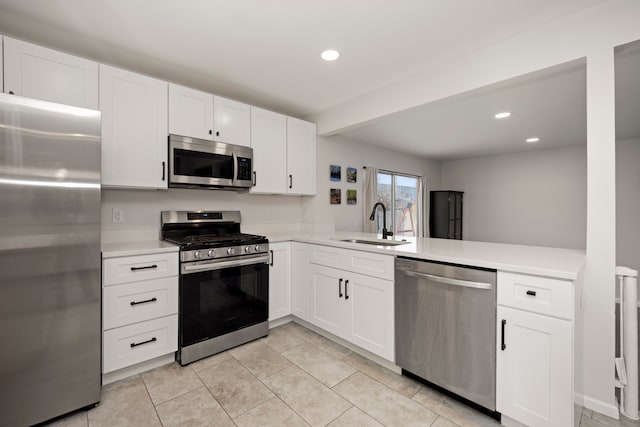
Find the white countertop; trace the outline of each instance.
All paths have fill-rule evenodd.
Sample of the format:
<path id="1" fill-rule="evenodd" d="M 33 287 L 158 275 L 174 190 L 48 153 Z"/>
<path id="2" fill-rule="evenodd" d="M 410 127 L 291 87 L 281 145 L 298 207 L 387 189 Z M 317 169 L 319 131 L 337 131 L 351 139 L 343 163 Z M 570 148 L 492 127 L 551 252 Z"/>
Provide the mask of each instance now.
<path id="1" fill-rule="evenodd" d="M 457 240 L 407 237 L 395 237 L 389 240 L 399 241 L 406 239 L 409 243 L 397 246 L 372 245 L 339 241 L 342 239 L 352 239 L 377 240 L 379 236 L 372 233 L 350 232 L 284 232 L 266 233 L 271 243 L 292 241 L 336 247 L 390 255 L 476 266 L 510 272 L 536 275 L 568 280 L 575 280 L 581 271 L 585 261 L 585 251 L 579 250 Z M 163 241 L 155 240 L 134 242 L 108 243 L 102 244 L 103 258 L 141 255 L 151 252 L 177 252 L 179 247 Z"/>
<path id="2" fill-rule="evenodd" d="M 380 246 L 338 241 L 342 239 L 355 238 L 369 240 L 379 239 L 379 235 L 369 233 L 347 232 L 337 232 L 332 235 L 312 233 L 275 233 L 267 235 L 271 242 L 293 241 L 331 246 L 384 254 L 482 267 L 511 272 L 544 276 L 575 281 L 582 269 L 585 261 L 585 251 L 581 250 L 480 242 L 460 240 L 404 237 L 396 237 L 389 239 L 398 241 L 405 239 L 410 243 L 397 246 Z"/>
<path id="3" fill-rule="evenodd" d="M 103 258 L 112 258 L 117 257 L 143 255 L 151 252 L 155 253 L 176 252 L 179 250 L 178 246 L 159 240 L 149 240 L 147 241 L 137 241 L 113 243 L 102 243 L 101 248 Z"/>

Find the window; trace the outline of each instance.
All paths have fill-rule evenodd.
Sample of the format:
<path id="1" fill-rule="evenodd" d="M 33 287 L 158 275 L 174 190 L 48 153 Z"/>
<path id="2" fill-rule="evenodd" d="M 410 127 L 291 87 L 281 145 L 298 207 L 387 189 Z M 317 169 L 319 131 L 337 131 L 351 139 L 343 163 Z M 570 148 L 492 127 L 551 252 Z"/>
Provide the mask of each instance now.
<path id="1" fill-rule="evenodd" d="M 385 171 L 379 171 L 377 175 L 377 192 L 378 200 L 384 204 L 387 209 L 387 229 L 392 232 L 397 236 L 420 236 L 420 232 L 418 229 L 421 212 L 419 201 L 420 189 L 420 177 Z M 376 220 L 377 232 L 382 233 L 382 220 L 381 215 L 378 215 Z"/>

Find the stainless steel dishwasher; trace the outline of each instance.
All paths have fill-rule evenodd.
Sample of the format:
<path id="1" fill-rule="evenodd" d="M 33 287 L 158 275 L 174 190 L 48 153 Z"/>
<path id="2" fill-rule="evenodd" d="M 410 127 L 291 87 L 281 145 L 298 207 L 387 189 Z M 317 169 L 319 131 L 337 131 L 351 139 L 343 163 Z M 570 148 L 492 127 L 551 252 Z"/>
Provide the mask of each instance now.
<path id="1" fill-rule="evenodd" d="M 396 278 L 395 295 L 396 363 L 406 373 L 412 374 L 495 413 L 495 390 L 496 316 L 496 271 L 486 269 L 397 257 L 395 267 Z"/>

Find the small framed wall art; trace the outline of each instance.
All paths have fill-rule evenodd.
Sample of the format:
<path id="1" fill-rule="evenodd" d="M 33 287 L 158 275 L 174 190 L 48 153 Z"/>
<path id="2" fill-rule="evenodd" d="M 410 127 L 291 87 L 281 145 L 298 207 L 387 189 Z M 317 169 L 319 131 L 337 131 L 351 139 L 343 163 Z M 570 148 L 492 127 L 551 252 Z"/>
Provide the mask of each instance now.
<path id="1" fill-rule="evenodd" d="M 353 189 L 348 189 L 347 191 L 346 189 L 347 204 L 349 205 L 353 205 L 357 204 L 357 190 Z"/>
<path id="2" fill-rule="evenodd" d="M 330 204 L 334 205 L 335 204 L 341 204 L 341 189 L 332 189 L 334 188 L 330 189 Z"/>
<path id="3" fill-rule="evenodd" d="M 341 181 L 341 166 L 337 165 L 330 165 L 330 180 L 338 182 Z"/>
<path id="4" fill-rule="evenodd" d="M 352 167 L 347 167 L 346 178 L 346 182 L 349 183 L 356 183 L 357 181 L 357 169 Z"/>

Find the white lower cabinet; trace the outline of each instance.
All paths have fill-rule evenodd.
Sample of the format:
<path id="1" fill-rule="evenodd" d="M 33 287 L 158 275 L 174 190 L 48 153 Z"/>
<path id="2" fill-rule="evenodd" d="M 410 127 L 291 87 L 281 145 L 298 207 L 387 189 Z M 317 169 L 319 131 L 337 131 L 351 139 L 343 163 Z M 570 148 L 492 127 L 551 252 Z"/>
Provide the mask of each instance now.
<path id="1" fill-rule="evenodd" d="M 178 252 L 149 252 L 144 255 L 103 257 L 103 374 L 112 374 L 121 369 L 162 356 L 169 355 L 177 350 L 178 334 Z"/>
<path id="2" fill-rule="evenodd" d="M 272 321 L 291 314 L 291 244 L 288 242 L 274 243 L 269 245 L 271 259 L 269 271 L 269 320 Z"/>
<path id="3" fill-rule="evenodd" d="M 177 351 L 177 343 L 178 323 L 177 314 L 159 318 L 105 331 L 103 337 L 104 341 L 103 364 L 103 373 L 108 373 L 173 352 Z"/>
<path id="4" fill-rule="evenodd" d="M 309 267 L 310 282 L 309 311 L 309 322 L 370 352 L 391 361 L 395 360 L 394 339 L 394 281 L 311 263 Z M 370 254 L 358 253 L 358 257 L 365 257 Z M 358 251 L 344 251 L 346 255 Z"/>
<path id="5" fill-rule="evenodd" d="M 344 297 L 344 271 L 323 266 L 311 264 L 309 270 L 311 278 L 310 297 L 311 304 L 309 321 L 313 324 L 337 336 L 345 338 L 346 332 L 349 306 Z"/>
<path id="6" fill-rule="evenodd" d="M 498 272 L 498 285 L 496 377 L 496 409 L 504 415 L 527 426 L 572 426 L 574 402 L 573 365 L 573 284 L 567 281 Z M 565 318 L 547 315 L 550 311 Z"/>

